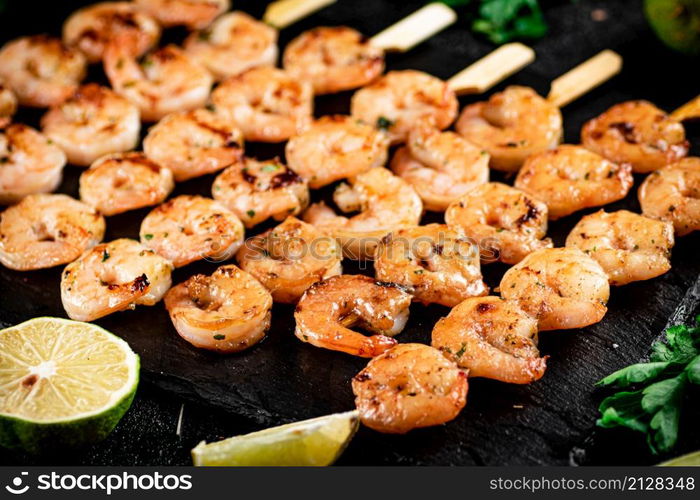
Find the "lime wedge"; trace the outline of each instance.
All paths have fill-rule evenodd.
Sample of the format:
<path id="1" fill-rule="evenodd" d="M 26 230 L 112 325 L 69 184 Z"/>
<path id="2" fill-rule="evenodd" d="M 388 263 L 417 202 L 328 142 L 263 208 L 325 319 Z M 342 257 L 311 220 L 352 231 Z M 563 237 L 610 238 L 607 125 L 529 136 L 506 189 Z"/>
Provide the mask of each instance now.
<path id="1" fill-rule="evenodd" d="M 664 462 L 657 465 L 660 466 L 669 466 L 673 467 L 684 466 L 700 466 L 700 451 L 696 451 Z"/>
<path id="2" fill-rule="evenodd" d="M 197 466 L 324 466 L 332 464 L 340 455 L 356 432 L 359 425 L 358 411 L 350 411 L 279 426 L 248 434 L 234 437 L 208 444 L 202 442 L 192 450 L 193 463 Z"/>
<path id="3" fill-rule="evenodd" d="M 57 318 L 44 317 L 33 319 L 0 331 L 0 446 L 37 453 L 89 444 L 104 438 L 111 432 L 131 404 L 138 384 L 139 372 L 139 359 L 126 342 L 96 325 Z"/>

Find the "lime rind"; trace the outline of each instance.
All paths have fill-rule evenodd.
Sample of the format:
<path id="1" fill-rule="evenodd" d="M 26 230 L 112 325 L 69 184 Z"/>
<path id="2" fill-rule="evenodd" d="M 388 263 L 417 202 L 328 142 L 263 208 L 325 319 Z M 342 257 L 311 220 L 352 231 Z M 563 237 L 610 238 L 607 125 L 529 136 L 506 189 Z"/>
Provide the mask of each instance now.
<path id="1" fill-rule="evenodd" d="M 283 425 L 207 444 L 203 442 L 192 450 L 194 464 L 200 466 L 323 466 L 332 464 L 344 450 L 359 426 L 358 411 L 351 411 Z"/>

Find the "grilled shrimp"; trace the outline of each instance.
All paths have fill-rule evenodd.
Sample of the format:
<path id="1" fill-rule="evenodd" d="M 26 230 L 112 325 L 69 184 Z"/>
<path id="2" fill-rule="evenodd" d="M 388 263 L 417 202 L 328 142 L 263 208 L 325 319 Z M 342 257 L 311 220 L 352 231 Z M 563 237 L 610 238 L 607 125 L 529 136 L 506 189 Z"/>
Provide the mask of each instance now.
<path id="1" fill-rule="evenodd" d="M 107 46 L 104 57 L 104 69 L 114 90 L 138 106 L 143 121 L 151 122 L 159 120 L 169 113 L 191 110 L 204 106 L 208 98 L 213 81 L 212 77 L 207 70 L 196 62 L 175 45 L 169 45 L 158 49 L 146 55 L 140 62 L 130 54 L 132 50 L 127 43 L 120 40 Z"/>
<path id="2" fill-rule="evenodd" d="M 238 162 L 243 156 L 243 134 L 237 127 L 206 109 L 197 109 L 192 111 L 175 112 L 166 116 L 150 129 L 143 142 L 144 152 L 149 158 L 172 171 L 177 182 L 183 181 L 220 170 Z"/>
<path id="3" fill-rule="evenodd" d="M 102 2 L 87 6 L 76 11 L 65 21 L 63 28 L 63 41 L 68 46 L 76 48 L 82 52 L 92 64 L 101 60 L 108 45 L 119 38 L 128 42 L 129 47 L 133 50 L 134 58 L 141 55 L 157 44 L 160 37 L 161 31 L 159 24 L 150 16 L 133 2 L 121 1 L 117 2 Z"/>
<path id="4" fill-rule="evenodd" d="M 402 227 L 418 225 L 422 214 L 422 204 L 419 197 L 411 186 L 384 168 L 377 167 L 349 179 L 350 184 L 340 184 L 336 189 L 333 196 L 335 203 L 342 212 L 360 211 L 352 217 L 337 216 L 332 209 L 321 202 L 311 205 L 304 215 L 304 220 L 339 240 L 343 246 L 345 256 L 352 259 L 360 259 L 371 258 L 380 240 L 388 233 Z"/>
<path id="5" fill-rule="evenodd" d="M 222 80 L 228 77 L 237 75 L 249 69 L 260 66 L 275 66 L 278 55 L 277 39 L 278 33 L 276 29 L 263 23 L 240 11 L 223 14 L 207 28 L 201 31 L 192 33 L 185 41 L 184 45 L 186 52 L 209 70 L 217 80 Z"/>
<path id="6" fill-rule="evenodd" d="M 52 267 L 70 262 L 76 259 L 85 251 L 99 243 L 103 238 L 105 230 L 105 219 L 91 207 L 63 194 L 37 194 L 26 197 L 0 214 L 0 262 L 7 267 L 15 270 L 26 271 Z"/>
<path id="7" fill-rule="evenodd" d="M 176 330 L 182 338 L 196 347 L 226 353 L 238 352 L 250 347 L 263 339 L 270 325 L 273 299 L 268 291 L 252 276 L 233 265 L 220 266 L 211 276 L 198 274 L 175 286 L 165 295 L 164 302 Z"/>
<path id="8" fill-rule="evenodd" d="M 652 219 L 625 210 L 609 213 L 602 211 L 583 217 L 566 238 L 566 246 L 580 249 L 599 263 L 607 274 L 611 285 L 623 285 L 635 281 L 651 279 L 663 274 L 671 269 L 670 256 L 674 241 L 673 227 L 671 223 Z"/>
<path id="9" fill-rule="evenodd" d="M 441 130 L 447 128 L 454 120 L 457 114 L 458 104 L 455 94 L 444 81 L 425 73 L 413 70 L 390 71 L 371 84 L 357 91 L 353 96 L 351 102 L 351 113 L 353 117 L 386 130 L 393 144 L 405 142 L 410 130 L 419 123 L 426 122 Z"/>
<path id="10" fill-rule="evenodd" d="M 258 67 L 227 79 L 220 84 L 212 93 L 211 100 L 217 112 L 231 121 L 241 128 L 247 140 L 262 142 L 281 142 L 302 131 L 311 123 L 313 110 L 313 93 L 310 83 L 293 78 L 282 70 L 271 67 Z"/>
<path id="11" fill-rule="evenodd" d="M 153 305 L 159 301 L 171 286 L 171 273 L 173 266 L 169 261 L 134 240 L 124 238 L 101 244 L 84 253 L 76 260 L 68 265 L 63 272 L 60 286 L 62 303 L 66 312 L 71 319 L 82 321 L 92 321 L 118 311 L 133 309 L 138 305 Z"/>
<path id="12" fill-rule="evenodd" d="M 467 373 L 443 356 L 437 349 L 421 344 L 409 343 L 395 346 L 369 362 L 367 366 L 352 379 L 352 387 L 362 423 L 368 427 L 380 432 L 403 434 L 413 429 L 443 424 L 454 419 L 465 405 L 468 388 Z"/>
<path id="13" fill-rule="evenodd" d="M 0 51 L 0 78 L 15 95 L 20 105 L 36 107 L 46 107 L 58 104 L 74 93 L 80 82 L 86 76 L 86 61 L 83 55 L 77 51 L 64 47 L 60 40 L 44 35 L 37 35 L 13 40 L 5 44 Z"/>
<path id="14" fill-rule="evenodd" d="M 375 259 L 376 277 L 382 281 L 393 282 L 409 288 L 415 299 L 426 304 L 437 303 L 451 308 L 468 297 L 487 295 L 489 287 L 484 283 L 481 273 L 478 247 L 445 225 L 437 224 L 430 224 L 412 228 L 400 229 L 387 235 L 379 246 Z"/>
<path id="15" fill-rule="evenodd" d="M 555 149 L 533 155 L 527 159 L 518 173 L 514 186 L 547 203 L 550 220 L 554 220 L 587 208 L 605 205 L 623 199 L 634 183 L 630 164 L 623 163 L 618 165 L 580 146 L 562 145 Z"/>
<path id="16" fill-rule="evenodd" d="M 230 0 L 134 0 L 134 3 L 156 19 L 162 26 L 167 27 L 182 25 L 192 29 L 201 29 L 206 27 L 217 17 L 230 8 Z"/>
<path id="17" fill-rule="evenodd" d="M 380 76 L 384 70 L 384 53 L 381 48 L 373 47 L 367 38 L 352 28 L 341 26 L 335 27 L 318 27 L 303 33 L 293 40 L 286 46 L 283 57 L 283 67 L 295 78 L 312 82 L 315 94 L 328 94 L 365 86 Z"/>
<path id="18" fill-rule="evenodd" d="M 55 145 L 51 141 L 34 129 L 22 124 L 12 124 L 4 130 L 0 130 L 0 204 L 9 204 L 17 202 L 26 195 L 53 191 L 61 181 L 63 168 L 66 163 L 66 157 L 62 150 Z"/>
<path id="19" fill-rule="evenodd" d="M 306 182 L 277 159 L 264 161 L 246 158 L 228 168 L 215 179 L 212 188 L 213 197 L 226 206 L 241 219 L 246 227 L 250 228 L 272 217 L 276 220 L 283 220 L 289 215 L 299 214 L 309 204 L 309 191 Z"/>
<path id="20" fill-rule="evenodd" d="M 538 336 L 538 320 L 524 312 L 516 301 L 506 300 L 499 297 L 490 296 L 481 298 L 468 298 L 452 309 L 448 315 L 437 322 L 432 333 L 432 346 L 463 368 L 468 369 L 469 377 L 484 377 L 508 383 L 525 384 L 536 381 L 544 375 L 546 368 L 546 357 L 541 357 L 537 348 Z"/>
<path id="21" fill-rule="evenodd" d="M 275 301 L 285 303 L 296 303 L 304 292 L 314 283 L 327 278 L 342 274 L 342 252 L 339 245 L 334 239 L 324 235 L 313 226 L 289 216 L 284 222 L 272 229 L 248 239 L 238 252 L 236 258 L 241 268 L 254 276 L 270 291 Z"/>
<path id="22" fill-rule="evenodd" d="M 130 152 L 104 156 L 99 159 L 80 175 L 80 196 L 82 201 L 95 208 L 104 215 L 109 216 L 140 208 L 158 204 L 164 201 L 174 188 L 173 175 L 171 171 L 146 158 L 142 152 Z"/>
<path id="23" fill-rule="evenodd" d="M 597 262 L 577 248 L 546 248 L 530 254 L 504 274 L 500 284 L 500 295 L 507 300 L 517 300 L 525 311 L 538 319 L 539 330 L 550 330 L 580 328 L 599 322 L 608 310 L 606 306 L 610 291 L 607 274 Z"/>
<path id="24" fill-rule="evenodd" d="M 469 237 L 484 250 L 495 253 L 481 258 L 486 262 L 492 258 L 508 264 L 518 263 L 527 255 L 539 249 L 552 247 L 551 238 L 545 238 L 547 230 L 547 205 L 522 191 L 501 183 L 492 182 L 480 186 L 453 202 L 445 211 L 445 220 L 448 226 Z"/>
<path id="25" fill-rule="evenodd" d="M 67 100 L 51 108 L 42 118 L 41 123 L 43 133 L 61 148 L 66 154 L 69 163 L 81 166 L 87 166 L 103 155 L 131 150 L 138 146 L 140 130 L 140 116 L 138 108 L 128 100 L 107 88 L 91 83 L 81 87 Z"/>
<path id="26" fill-rule="evenodd" d="M 3 128 L 10 124 L 17 109 L 17 99 L 13 92 L 8 88 L 0 83 L 0 128 Z"/>
<path id="27" fill-rule="evenodd" d="M 374 167 L 382 167 L 387 161 L 389 141 L 386 135 L 372 126 L 346 116 L 334 115 L 323 117 L 313 123 L 305 132 L 291 138 L 286 146 L 285 154 L 291 168 L 308 181 L 311 188 L 317 189 L 338 180 L 357 175 Z"/>
<path id="28" fill-rule="evenodd" d="M 518 86 L 510 86 L 503 91 L 492 95 L 488 101 L 474 103 L 464 108 L 456 124 L 456 131 L 469 141 L 490 154 L 490 166 L 497 170 L 512 172 L 519 169 L 527 157 L 556 147 L 561 140 L 563 133 L 562 115 L 559 109 L 540 96 L 531 88 Z"/>
<path id="29" fill-rule="evenodd" d="M 409 133 L 406 145 L 398 150 L 392 160 L 391 167 L 394 173 L 412 185 L 421 198 L 427 210 L 443 211 L 456 199 L 489 180 L 489 155 L 453 132 L 441 132 L 430 127 L 418 126 Z"/>
<path id="30" fill-rule="evenodd" d="M 581 140 L 584 147 L 599 154 L 616 163 L 631 163 L 634 172 L 645 173 L 653 171 L 675 162 L 687 155 L 689 147 L 682 124 L 669 116 L 648 101 L 629 101 L 615 105 L 599 116 L 587 122 L 581 130 Z"/>
<path id="31" fill-rule="evenodd" d="M 396 340 L 391 338 L 402 331 L 408 319 L 411 296 L 396 284 L 376 281 L 369 277 L 361 275 L 338 275 L 315 283 L 303 294 L 296 308 L 294 315 L 296 323 L 295 335 L 301 340 L 317 347 L 324 348 L 362 357 L 375 357 L 396 344 Z M 367 336 L 350 329 L 355 324 L 375 335 Z"/>
<path id="32" fill-rule="evenodd" d="M 140 231 L 140 241 L 173 263 L 176 268 L 201 259 L 220 261 L 231 258 L 243 242 L 244 232 L 243 225 L 237 217 L 219 202 L 199 196 L 181 195 L 166 202 L 153 209 L 142 221 Z"/>
<path id="33" fill-rule="evenodd" d="M 677 236 L 683 236 L 700 229 L 700 158 L 689 157 L 650 174 L 640 187 L 638 195 L 643 214 L 652 218 L 672 222 Z"/>

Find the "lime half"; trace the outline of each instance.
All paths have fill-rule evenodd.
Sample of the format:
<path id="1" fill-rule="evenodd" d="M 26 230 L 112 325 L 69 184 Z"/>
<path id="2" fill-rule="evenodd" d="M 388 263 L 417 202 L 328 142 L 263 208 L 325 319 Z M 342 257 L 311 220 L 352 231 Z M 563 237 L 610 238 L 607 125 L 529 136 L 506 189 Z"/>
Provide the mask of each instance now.
<path id="1" fill-rule="evenodd" d="M 700 450 L 695 452 L 680 456 L 657 465 L 661 466 L 700 466 Z"/>
<path id="2" fill-rule="evenodd" d="M 36 453 L 83 445 L 101 440 L 111 432 L 131 404 L 138 384 L 139 374 L 139 359 L 126 342 L 96 325 L 57 318 L 42 317 L 33 319 L 0 331 L 0 445 Z"/>
<path id="3" fill-rule="evenodd" d="M 358 411 L 350 411 L 279 426 L 248 434 L 234 437 L 208 444 L 202 442 L 192 450 L 193 463 L 197 466 L 324 466 L 332 464 L 340 455 L 356 432 L 359 425 Z"/>

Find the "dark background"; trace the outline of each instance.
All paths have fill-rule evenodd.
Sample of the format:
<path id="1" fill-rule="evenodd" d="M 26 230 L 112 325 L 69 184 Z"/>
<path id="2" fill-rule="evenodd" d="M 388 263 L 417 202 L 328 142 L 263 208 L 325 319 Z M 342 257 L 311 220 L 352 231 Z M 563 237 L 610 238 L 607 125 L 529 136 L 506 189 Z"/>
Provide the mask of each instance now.
<path id="1" fill-rule="evenodd" d="M 414 431 L 406 436 L 387 436 L 362 428 L 338 463 L 342 464 L 479 465 L 653 464 L 661 460 L 648 454 L 641 436 L 622 431 L 593 431 L 601 394 L 593 390 L 594 382 L 610 372 L 644 356 L 700 270 L 698 233 L 679 240 L 673 255 L 673 271 L 655 280 L 613 289 L 608 314 L 602 323 L 580 331 L 545 332 L 540 340 L 543 353 L 552 355 L 546 377 L 531 386 L 511 386 L 487 380 L 472 380 L 466 410 L 454 421 L 444 426 Z M 318 349 L 294 339 L 290 307 L 276 305 L 270 337 L 259 345 L 239 355 L 222 357 L 196 350 L 176 336 L 162 305 L 110 316 L 99 323 L 125 338 L 142 357 L 142 381 L 134 405 L 109 439 L 83 452 L 56 451 L 42 458 L 0 451 L 0 464 L 189 465 L 189 450 L 202 439 L 209 441 L 299 419 L 352 408 L 349 380 L 367 361 Z M 650 32 L 637 0 L 580 1 L 542 2 L 551 33 L 533 44 L 538 60 L 494 90 L 512 83 L 527 84 L 546 95 L 550 80 L 603 49 L 613 48 L 625 58 L 623 74 L 563 109 L 567 142 L 577 142 L 581 125 L 616 102 L 642 97 L 670 111 L 697 95 L 697 61 L 668 51 Z M 445 79 L 493 49 L 493 45 L 470 32 L 463 18 L 459 22 L 408 53 L 388 55 L 389 69 L 416 68 Z M 0 327 L 40 315 L 64 315 L 58 295 L 59 270 L 20 274 L 0 267 Z M 349 25 L 370 36 L 419 7 L 424 2 L 375 0 L 340 2 L 285 30 L 280 35 L 281 46 L 302 31 L 317 25 Z M 0 20 L 2 42 L 24 34 L 47 32 L 59 35 L 62 22 L 73 9 L 87 2 L 10 0 Z M 397 338 L 404 342 L 428 342 L 433 323 L 447 312 L 446 308 L 413 305 L 408 328 Z M 700 434 L 697 430 L 698 404 L 688 402 L 677 453 L 700 449 Z M 136 235 L 144 210 L 109 218 L 107 238 Z M 317 99 L 317 114 L 346 113 L 351 92 Z M 582 213 L 552 223 L 551 234 L 559 245 Z M 179 185 L 176 192 L 208 194 L 213 175 Z M 195 272 L 211 272 L 216 266 L 202 262 L 176 271 L 174 281 L 179 282 Z M 68 168 L 60 191 L 77 196 L 78 169 Z M 268 157 L 281 153 L 283 148 L 252 144 L 245 147 L 251 156 Z M 266 2 L 234 1 L 235 7 L 260 18 Z M 497 285 L 504 267 L 492 264 L 483 270 L 491 288 Z M 625 208 L 639 211 L 633 192 L 628 200 L 609 206 L 610 210 Z M 36 125 L 41 112 L 24 111 L 17 119 Z M 165 41 L 180 41 L 185 31 L 174 30 L 166 34 Z M 104 81 L 99 66 L 91 70 L 92 80 Z M 697 125 L 688 128 L 690 140 L 700 138 Z M 350 263 L 345 272 L 358 271 Z M 465 97 L 463 104 L 479 98 Z M 440 220 L 430 215 L 425 221 Z"/>

